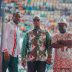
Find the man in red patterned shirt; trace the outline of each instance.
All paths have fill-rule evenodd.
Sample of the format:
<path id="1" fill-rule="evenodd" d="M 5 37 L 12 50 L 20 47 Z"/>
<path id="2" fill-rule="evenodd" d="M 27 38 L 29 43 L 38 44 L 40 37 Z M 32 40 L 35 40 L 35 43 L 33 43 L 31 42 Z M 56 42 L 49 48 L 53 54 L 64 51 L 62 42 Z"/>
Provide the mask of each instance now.
<path id="1" fill-rule="evenodd" d="M 67 32 L 67 24 L 68 24 L 65 19 L 62 18 L 58 24 L 58 27 L 59 33 L 55 34 L 52 38 L 52 47 L 55 48 L 55 52 L 54 63 L 54 68 L 53 72 L 72 72 L 71 68 L 72 70 L 72 33 Z"/>

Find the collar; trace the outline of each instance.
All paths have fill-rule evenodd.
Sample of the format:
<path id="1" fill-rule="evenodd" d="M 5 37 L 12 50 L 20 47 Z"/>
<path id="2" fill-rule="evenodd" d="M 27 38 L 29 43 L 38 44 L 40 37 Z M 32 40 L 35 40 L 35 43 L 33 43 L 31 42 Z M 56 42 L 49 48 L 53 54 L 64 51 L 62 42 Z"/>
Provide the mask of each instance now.
<path id="1" fill-rule="evenodd" d="M 40 27 L 34 27 L 34 30 L 38 31 L 39 29 L 40 31 Z"/>

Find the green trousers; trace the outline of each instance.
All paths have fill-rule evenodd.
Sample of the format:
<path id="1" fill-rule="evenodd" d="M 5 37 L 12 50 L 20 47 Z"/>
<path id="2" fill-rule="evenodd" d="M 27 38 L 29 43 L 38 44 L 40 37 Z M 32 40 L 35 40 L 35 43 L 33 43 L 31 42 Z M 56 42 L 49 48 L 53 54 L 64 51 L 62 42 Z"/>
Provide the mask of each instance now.
<path id="1" fill-rule="evenodd" d="M 11 72 L 18 72 L 18 57 L 14 57 L 10 55 L 10 57 L 8 61 L 5 61 L 4 58 L 4 53 L 2 53 L 2 72 L 6 72 L 6 71 L 8 67 L 8 71 Z"/>

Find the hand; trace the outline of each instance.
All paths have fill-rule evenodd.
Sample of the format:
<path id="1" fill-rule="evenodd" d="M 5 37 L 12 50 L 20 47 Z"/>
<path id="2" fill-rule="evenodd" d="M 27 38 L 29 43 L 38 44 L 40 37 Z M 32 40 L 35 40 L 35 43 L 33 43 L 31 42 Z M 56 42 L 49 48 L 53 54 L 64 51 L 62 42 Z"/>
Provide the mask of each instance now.
<path id="1" fill-rule="evenodd" d="M 59 44 L 64 45 L 64 40 L 60 40 L 56 42 Z"/>
<path id="2" fill-rule="evenodd" d="M 5 50 L 4 55 L 4 60 L 7 61 L 9 60 L 10 56 L 7 50 L 6 52 Z"/>
<path id="3" fill-rule="evenodd" d="M 72 47 L 72 40 L 59 40 L 58 43 L 65 46 L 70 47 Z"/>
<path id="4" fill-rule="evenodd" d="M 62 43 L 64 42 L 60 41 L 55 42 L 57 43 L 53 43 L 50 45 L 54 48 L 58 49 L 64 47 L 64 45 Z"/>
<path id="5" fill-rule="evenodd" d="M 21 63 L 24 68 L 25 68 L 26 64 L 26 60 L 25 59 L 21 61 L 23 62 Z"/>
<path id="6" fill-rule="evenodd" d="M 47 64 L 52 64 L 52 59 L 51 58 L 47 58 Z"/>

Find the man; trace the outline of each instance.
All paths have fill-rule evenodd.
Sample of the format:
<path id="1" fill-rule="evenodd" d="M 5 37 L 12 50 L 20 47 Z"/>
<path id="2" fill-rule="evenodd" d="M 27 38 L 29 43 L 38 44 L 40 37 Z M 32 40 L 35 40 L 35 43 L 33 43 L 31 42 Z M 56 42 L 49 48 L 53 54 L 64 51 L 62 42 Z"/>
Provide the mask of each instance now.
<path id="1" fill-rule="evenodd" d="M 51 57 L 51 51 L 52 53 L 51 48 L 51 38 L 48 32 L 41 29 L 40 26 L 40 18 L 37 16 L 36 15 L 33 19 L 33 21 L 34 29 L 31 31 L 30 31 L 27 33 L 26 34 L 24 37 L 22 46 L 22 50 L 21 54 L 22 58 L 22 66 L 25 67 L 27 61 L 27 69 L 28 71 L 26 72 L 37 72 L 35 71 L 40 72 L 45 72 L 47 57 L 48 59 L 48 63 L 50 63 Z"/>
<path id="2" fill-rule="evenodd" d="M 19 45 L 19 35 L 18 31 L 19 29 L 18 25 L 20 18 L 19 14 L 18 13 L 14 13 L 13 15 L 13 19 L 12 17 L 13 21 L 12 20 L 8 22 L 5 27 L 5 31 L 4 29 L 5 33 L 3 39 L 4 37 L 3 41 L 2 52 L 2 72 L 6 72 L 6 71 L 8 67 L 9 72 L 18 72 L 18 56 L 20 52 Z"/>
<path id="3" fill-rule="evenodd" d="M 55 51 L 54 64 L 54 68 L 53 72 L 72 72 L 72 48 L 71 50 L 72 44 L 72 34 L 68 32 L 67 31 L 67 26 L 68 22 L 67 24 L 66 19 L 62 18 L 61 17 L 59 24 L 58 22 L 58 27 L 59 33 L 55 34 L 52 38 L 52 47 L 56 48 Z"/>

